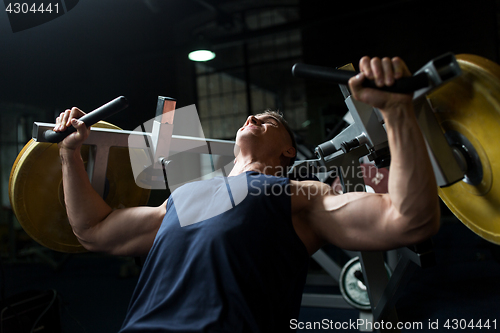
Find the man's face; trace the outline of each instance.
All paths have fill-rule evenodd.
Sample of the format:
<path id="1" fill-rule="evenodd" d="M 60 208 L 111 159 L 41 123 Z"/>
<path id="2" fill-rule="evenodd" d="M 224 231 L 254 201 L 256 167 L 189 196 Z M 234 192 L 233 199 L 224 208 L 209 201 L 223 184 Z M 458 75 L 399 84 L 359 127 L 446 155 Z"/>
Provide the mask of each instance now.
<path id="1" fill-rule="evenodd" d="M 274 152 L 280 156 L 284 148 L 291 146 L 291 140 L 286 129 L 274 115 L 261 114 L 260 115 L 248 117 L 245 123 L 238 131 L 236 137 L 236 144 L 241 147 L 245 146 L 260 150 Z"/>

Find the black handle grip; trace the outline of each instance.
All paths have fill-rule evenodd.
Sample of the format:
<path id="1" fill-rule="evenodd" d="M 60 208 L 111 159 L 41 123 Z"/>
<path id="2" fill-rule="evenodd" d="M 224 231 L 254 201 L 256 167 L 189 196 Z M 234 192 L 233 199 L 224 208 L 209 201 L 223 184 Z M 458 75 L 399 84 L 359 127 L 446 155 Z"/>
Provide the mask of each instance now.
<path id="1" fill-rule="evenodd" d="M 88 127 L 124 109 L 129 106 L 127 99 L 123 96 L 121 96 L 105 104 L 91 112 L 82 116 L 79 120 L 83 121 L 87 127 Z M 44 132 L 44 137 L 47 142 L 56 143 L 61 141 L 76 130 L 73 126 L 69 126 L 65 131 L 60 132 L 56 132 L 52 130 L 48 130 Z"/>
<path id="2" fill-rule="evenodd" d="M 344 70 L 340 70 L 331 68 L 312 65 L 297 63 L 292 68 L 292 75 L 296 77 L 314 79 L 325 81 L 330 83 L 343 84 L 347 85 L 350 78 L 358 74 L 357 72 Z M 427 74 L 423 73 L 423 72 L 411 77 L 404 77 L 396 80 L 392 86 L 378 87 L 373 80 L 364 80 L 363 86 L 389 92 L 402 93 L 410 93 L 429 86 L 430 84 Z"/>

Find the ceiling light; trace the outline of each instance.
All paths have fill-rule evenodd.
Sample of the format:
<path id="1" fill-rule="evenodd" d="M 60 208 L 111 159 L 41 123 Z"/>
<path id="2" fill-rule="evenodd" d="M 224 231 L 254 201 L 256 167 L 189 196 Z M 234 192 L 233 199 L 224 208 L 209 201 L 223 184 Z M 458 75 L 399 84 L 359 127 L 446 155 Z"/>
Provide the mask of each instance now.
<path id="1" fill-rule="evenodd" d="M 212 51 L 203 49 L 204 50 L 197 50 L 193 51 L 188 54 L 188 58 L 193 61 L 195 61 L 202 62 L 212 60 L 214 57 L 215 59 L 216 54 L 213 52 Z"/>

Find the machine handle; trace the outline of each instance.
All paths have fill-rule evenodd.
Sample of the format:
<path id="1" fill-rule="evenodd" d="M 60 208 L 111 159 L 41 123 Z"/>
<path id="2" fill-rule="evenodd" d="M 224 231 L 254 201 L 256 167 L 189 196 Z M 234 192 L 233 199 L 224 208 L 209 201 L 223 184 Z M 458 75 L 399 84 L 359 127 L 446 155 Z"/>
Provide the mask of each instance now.
<path id="1" fill-rule="evenodd" d="M 89 127 L 97 122 L 106 118 L 116 113 L 125 109 L 129 105 L 127 100 L 124 96 L 120 96 L 113 100 L 90 112 L 81 117 L 79 120 L 83 121 L 87 127 Z M 44 137 L 47 142 L 56 143 L 61 141 L 76 130 L 73 126 L 69 126 L 65 131 L 60 132 L 56 132 L 52 130 L 48 130 L 44 132 Z"/>
<path id="2" fill-rule="evenodd" d="M 301 78 L 307 78 L 320 80 L 338 84 L 343 84 L 347 85 L 349 79 L 359 73 L 354 71 L 342 70 L 306 64 L 296 63 L 292 68 L 292 75 Z M 430 86 L 430 82 L 426 73 L 423 72 L 411 77 L 404 77 L 396 80 L 392 86 L 379 88 L 373 80 L 363 80 L 363 87 L 378 89 L 383 91 L 399 93 L 410 93 L 423 88 Z"/>

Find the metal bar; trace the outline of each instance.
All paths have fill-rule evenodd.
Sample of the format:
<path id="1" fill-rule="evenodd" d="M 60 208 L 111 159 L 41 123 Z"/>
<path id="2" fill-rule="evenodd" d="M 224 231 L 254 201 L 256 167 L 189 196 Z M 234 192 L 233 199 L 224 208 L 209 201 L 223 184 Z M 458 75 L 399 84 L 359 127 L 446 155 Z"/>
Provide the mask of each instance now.
<path id="1" fill-rule="evenodd" d="M 359 314 L 359 319 L 362 319 L 365 325 L 361 327 L 359 327 L 359 331 L 362 332 L 372 332 L 373 330 L 368 323 L 369 322 L 373 324 L 373 315 L 371 312 L 367 311 L 360 311 Z"/>
<path id="2" fill-rule="evenodd" d="M 376 305 L 375 309 L 373 310 L 373 314 L 375 321 L 379 321 L 383 318 L 387 316 L 389 311 L 393 310 L 397 299 L 397 293 L 399 289 L 405 286 L 410 279 L 414 270 L 415 270 L 417 266 L 411 262 L 408 258 L 402 257 L 398 263 L 380 298 L 379 302 Z"/>
<path id="3" fill-rule="evenodd" d="M 340 277 L 341 269 L 331 258 L 331 257 L 326 254 L 322 249 L 321 249 L 312 255 L 313 260 L 314 259 L 334 280 L 338 282 Z"/>
<path id="4" fill-rule="evenodd" d="M 388 266 L 390 267 L 393 272 L 398 264 L 399 258 L 398 250 L 389 250 L 391 251 L 387 251 L 386 256 Z"/>
<path id="5" fill-rule="evenodd" d="M 326 67 L 299 63 L 297 63 L 292 68 L 292 75 L 296 77 L 308 79 L 315 79 L 330 83 L 342 84 L 344 85 L 348 84 L 349 79 L 357 75 L 358 73 L 354 71 L 348 71 Z M 422 72 L 410 77 L 403 77 L 397 80 L 390 86 L 378 87 L 375 82 L 376 81 L 366 79 L 361 83 L 365 87 L 376 89 L 389 92 L 404 93 L 409 93 L 428 87 L 430 84 L 427 74 Z"/>
<path id="6" fill-rule="evenodd" d="M 383 252 L 360 252 L 360 260 L 364 279 L 373 313 L 375 313 L 377 306 L 381 306 L 380 300 L 384 294 L 385 289 L 389 281 L 389 278 L 386 270 L 383 256 Z M 396 311 L 394 307 L 385 309 L 386 316 L 382 318 L 385 322 L 389 321 L 393 323 L 392 327 L 395 327 L 398 320 Z M 398 333 L 400 330 L 396 330 Z"/>
<path id="7" fill-rule="evenodd" d="M 98 145 L 94 147 L 96 147 L 95 158 L 93 165 L 93 172 L 91 182 L 92 186 L 103 199 L 105 194 L 106 174 L 109 154 L 110 146 L 102 145 Z"/>
<path id="8" fill-rule="evenodd" d="M 78 119 L 85 123 L 87 127 L 88 127 L 128 107 L 128 103 L 127 99 L 123 95 L 90 112 Z M 68 126 L 65 130 L 60 132 L 56 132 L 50 129 L 43 133 L 44 138 L 49 142 L 53 143 L 57 143 L 61 141 L 77 129 L 72 126 Z"/>
<path id="9" fill-rule="evenodd" d="M 172 139 L 170 147 L 171 152 L 191 151 L 194 153 L 201 153 L 208 154 L 208 149 L 206 143 L 210 142 L 212 153 L 216 155 L 229 156 L 234 156 L 234 150 L 235 142 L 227 140 L 207 139 L 186 136 L 172 135 Z M 150 136 L 150 133 L 142 133 L 134 131 L 118 130 L 102 128 L 95 128 L 91 127 L 91 131 L 89 136 L 85 143 L 91 145 L 98 145 L 107 140 L 112 140 L 111 146 L 135 148 L 145 148 L 144 135 Z M 54 128 L 55 124 L 38 122 L 34 122 L 34 128 L 33 139 L 38 142 L 48 142 L 38 135 L 46 130 Z"/>
<path id="10" fill-rule="evenodd" d="M 429 155 L 438 186 L 442 187 L 450 185 L 464 178 L 464 173 L 460 168 L 446 139 L 442 130 L 433 113 L 432 107 L 427 99 L 422 98 L 414 103 L 415 113 L 420 128 L 425 138 Z"/>

